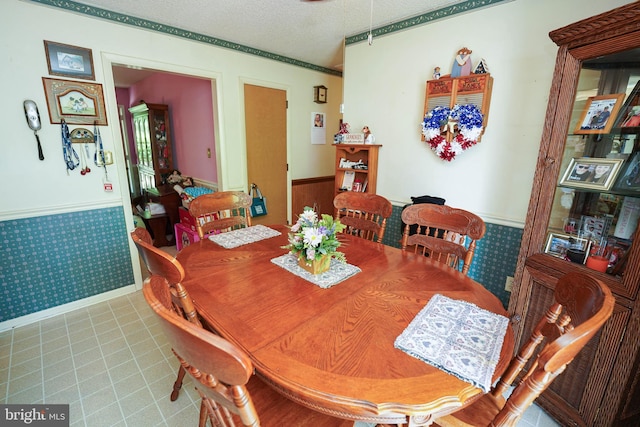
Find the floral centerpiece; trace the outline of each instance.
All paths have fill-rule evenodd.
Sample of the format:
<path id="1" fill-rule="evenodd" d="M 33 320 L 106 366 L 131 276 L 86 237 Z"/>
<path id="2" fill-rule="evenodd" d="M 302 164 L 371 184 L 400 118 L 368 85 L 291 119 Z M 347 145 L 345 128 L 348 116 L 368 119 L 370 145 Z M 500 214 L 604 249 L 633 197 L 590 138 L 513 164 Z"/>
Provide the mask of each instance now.
<path id="1" fill-rule="evenodd" d="M 336 220 L 330 215 L 323 213 L 319 219 L 316 212 L 310 207 L 305 207 L 303 212 L 298 218 L 297 222 L 291 227 L 291 231 L 288 238 L 289 244 L 282 247 L 298 257 L 298 261 L 299 265 L 314 274 L 318 274 L 328 270 L 331 258 L 334 258 L 339 261 L 346 262 L 345 255 L 337 250 L 341 243 L 337 240 L 337 234 L 343 231 L 346 227 L 338 220 Z"/>
<path id="2" fill-rule="evenodd" d="M 447 107 L 436 107 L 425 115 L 422 125 L 422 132 L 427 143 L 436 154 L 443 160 L 450 161 L 465 150 L 475 145 L 479 140 L 483 130 L 483 116 L 478 107 L 472 104 L 465 105 L 456 105 L 451 109 Z M 449 142 L 442 134 L 444 132 L 448 132 L 455 135 Z"/>

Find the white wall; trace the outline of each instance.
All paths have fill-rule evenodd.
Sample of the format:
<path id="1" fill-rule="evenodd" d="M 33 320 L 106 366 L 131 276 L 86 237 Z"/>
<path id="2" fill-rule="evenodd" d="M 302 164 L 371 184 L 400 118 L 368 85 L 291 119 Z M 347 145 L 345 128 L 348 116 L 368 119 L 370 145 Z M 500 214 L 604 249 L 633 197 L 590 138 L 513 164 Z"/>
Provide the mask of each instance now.
<path id="1" fill-rule="evenodd" d="M 213 79 L 218 143 L 216 150 L 220 160 L 218 181 L 223 189 L 246 189 L 246 174 L 243 96 L 243 83 L 250 83 L 286 90 L 289 102 L 288 127 L 290 178 L 295 179 L 333 174 L 333 158 L 332 135 L 327 134 L 327 145 L 310 145 L 310 112 L 315 111 L 326 112 L 330 131 L 338 128 L 340 96 L 342 88 L 342 78 L 283 63 L 183 39 L 17 0 L 6 0 L 0 7 L 0 85 L 2 96 L 0 103 L 0 121 L 3 131 L 0 140 L 0 175 L 4 184 L 0 188 L 0 220 L 58 212 L 93 206 L 128 204 L 128 193 L 111 65 L 117 63 L 164 70 Z M 59 78 L 48 75 L 43 39 L 92 49 L 96 82 L 103 85 L 109 126 L 100 128 L 105 148 L 114 152 L 116 163 L 107 170 L 114 185 L 114 193 L 103 192 L 103 175 L 97 169 L 85 176 L 79 175 L 79 168 L 67 174 L 62 154 L 60 125 L 50 123 L 41 77 Z M 35 138 L 25 120 L 22 104 L 26 98 L 37 102 L 43 125 L 39 133 L 43 146 L 45 161 L 38 160 Z M 329 103 L 321 106 L 313 102 L 313 86 L 321 84 L 329 87 Z M 71 129 L 78 127 L 94 127 L 90 126 L 70 125 Z"/>
<path id="2" fill-rule="evenodd" d="M 631 2 L 627 0 L 609 0 L 601 2 L 578 0 L 516 0 L 387 36 L 375 37 L 371 47 L 365 42 L 347 46 L 344 79 L 344 120 L 358 130 L 368 124 L 376 138 L 376 142 L 381 144 L 378 179 L 378 193 L 396 202 L 405 203 L 413 196 L 428 195 L 444 197 L 450 205 L 474 211 L 489 222 L 522 227 L 526 215 L 557 50 L 557 46 L 547 37 L 550 31 Z M 441 161 L 420 138 L 425 96 L 425 81 L 431 79 L 434 67 L 440 66 L 442 74 L 449 74 L 455 53 L 464 45 L 472 49 L 473 66 L 484 57 L 494 81 L 488 124 L 481 143 L 464 152 L 451 162 Z"/>

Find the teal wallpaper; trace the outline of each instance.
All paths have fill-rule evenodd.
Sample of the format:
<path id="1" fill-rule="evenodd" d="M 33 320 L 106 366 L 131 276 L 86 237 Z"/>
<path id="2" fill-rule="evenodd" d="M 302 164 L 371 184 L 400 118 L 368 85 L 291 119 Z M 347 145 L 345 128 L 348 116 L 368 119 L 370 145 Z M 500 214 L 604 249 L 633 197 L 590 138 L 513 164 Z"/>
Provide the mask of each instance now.
<path id="1" fill-rule="evenodd" d="M 112 290 L 134 283 L 133 272 L 128 244 L 128 236 L 122 207 L 109 208 L 5 221 L 0 222 L 0 281 L 3 295 L 0 299 L 0 322 L 19 317 Z"/>
<path id="2" fill-rule="evenodd" d="M 506 276 L 514 276 L 523 229 L 487 223 L 485 236 L 477 243 L 475 255 L 469 271 L 469 276 L 484 286 L 500 299 L 506 309 L 508 306 L 510 293 L 504 290 Z M 402 223 L 401 218 L 402 207 L 394 206 L 392 215 L 388 221 L 383 243 L 395 247 L 400 247 Z"/>

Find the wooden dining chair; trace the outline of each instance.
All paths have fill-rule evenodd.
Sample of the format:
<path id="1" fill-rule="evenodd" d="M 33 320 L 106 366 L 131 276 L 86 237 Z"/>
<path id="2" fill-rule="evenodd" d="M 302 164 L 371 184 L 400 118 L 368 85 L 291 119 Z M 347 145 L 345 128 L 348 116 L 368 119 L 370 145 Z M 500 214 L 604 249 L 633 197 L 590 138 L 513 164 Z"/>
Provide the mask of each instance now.
<path id="1" fill-rule="evenodd" d="M 535 327 L 529 339 L 523 346 L 492 390 L 468 406 L 450 415 L 437 419 L 435 425 L 446 427 L 515 426 L 523 413 L 566 367 L 599 330 L 612 313 L 615 301 L 608 287 L 600 281 L 584 273 L 570 273 L 559 279 L 555 289 L 553 303 Z M 509 397 L 505 398 L 505 393 L 511 386 L 519 375 L 522 378 Z M 521 376 L 522 368 L 533 358 L 531 365 Z"/>
<path id="2" fill-rule="evenodd" d="M 203 239 L 206 235 L 216 231 L 221 232 L 251 226 L 250 208 L 252 203 L 252 199 L 248 194 L 238 191 L 222 191 L 199 196 L 190 202 L 189 207 L 189 212 L 196 220 L 196 226 L 200 239 Z"/>
<path id="3" fill-rule="evenodd" d="M 360 192 L 353 192 L 349 191 L 340 193 L 335 197 L 333 202 L 336 209 L 336 219 L 339 219 L 346 227 L 345 232 L 365 239 L 382 243 L 386 227 L 386 222 L 392 213 L 392 205 L 387 199 L 379 195 Z"/>
<path id="4" fill-rule="evenodd" d="M 447 205 L 423 204 L 407 206 L 401 214 L 402 221 L 406 224 L 402 235 L 401 246 L 403 250 L 410 250 L 433 258 L 457 270 L 461 270 L 463 274 L 467 274 L 473 258 L 477 241 L 484 236 L 486 227 L 484 221 L 473 213 L 460 209 L 453 208 Z M 411 235 L 409 231 L 412 226 L 417 226 L 417 233 Z"/>
<path id="5" fill-rule="evenodd" d="M 276 426 L 352 427 L 354 422 L 336 418 L 312 410 L 284 397 L 254 375 L 254 368 L 247 354 L 233 344 L 221 337 L 196 326 L 177 315 L 170 307 L 170 297 L 158 276 L 151 276 L 150 280 L 146 281 L 143 287 L 143 294 L 149 305 L 160 319 L 160 325 L 174 353 L 180 361 L 181 365 L 194 380 L 201 398 L 200 419 L 199 426 L 204 427 L 209 419 L 212 426 L 235 426 L 238 422 L 245 426 Z"/>
<path id="6" fill-rule="evenodd" d="M 162 283 L 167 289 L 170 301 L 170 305 L 173 311 L 198 327 L 202 328 L 203 326 L 192 299 L 182 284 L 185 274 L 182 265 L 174 258 L 167 253 L 153 246 L 151 242 L 151 237 L 145 229 L 137 228 L 130 233 L 132 238 L 142 259 L 151 275 L 156 277 L 156 283 Z M 184 368 L 180 366 L 178 371 L 177 378 L 174 384 L 170 398 L 173 402 L 178 398 L 185 374 Z"/>

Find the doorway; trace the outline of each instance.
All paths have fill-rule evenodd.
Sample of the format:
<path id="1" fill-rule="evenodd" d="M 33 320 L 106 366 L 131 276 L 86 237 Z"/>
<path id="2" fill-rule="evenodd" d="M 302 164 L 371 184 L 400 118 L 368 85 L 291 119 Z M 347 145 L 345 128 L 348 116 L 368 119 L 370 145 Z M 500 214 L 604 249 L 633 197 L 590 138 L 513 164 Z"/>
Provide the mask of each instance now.
<path id="1" fill-rule="evenodd" d="M 287 210 L 288 191 L 287 180 L 288 169 L 287 158 L 287 110 L 286 91 L 273 88 L 244 84 L 244 93 L 248 187 L 255 183 L 267 199 L 267 215 L 253 218 L 251 223 L 258 224 L 286 224 L 288 219 Z"/>

